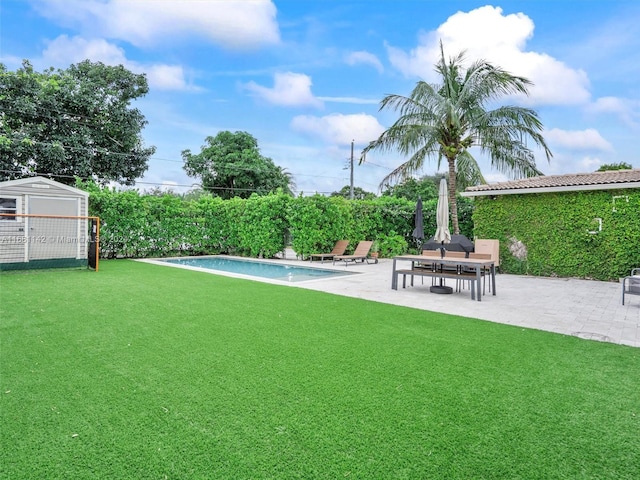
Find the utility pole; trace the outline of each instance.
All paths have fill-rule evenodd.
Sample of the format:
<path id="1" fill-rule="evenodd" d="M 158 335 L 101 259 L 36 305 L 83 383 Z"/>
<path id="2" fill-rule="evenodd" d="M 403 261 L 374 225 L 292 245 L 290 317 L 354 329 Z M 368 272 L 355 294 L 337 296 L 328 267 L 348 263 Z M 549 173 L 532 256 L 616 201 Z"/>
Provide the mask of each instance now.
<path id="1" fill-rule="evenodd" d="M 352 140 L 351 145 L 350 171 L 350 194 L 349 196 L 350 200 L 354 200 L 354 140 Z"/>

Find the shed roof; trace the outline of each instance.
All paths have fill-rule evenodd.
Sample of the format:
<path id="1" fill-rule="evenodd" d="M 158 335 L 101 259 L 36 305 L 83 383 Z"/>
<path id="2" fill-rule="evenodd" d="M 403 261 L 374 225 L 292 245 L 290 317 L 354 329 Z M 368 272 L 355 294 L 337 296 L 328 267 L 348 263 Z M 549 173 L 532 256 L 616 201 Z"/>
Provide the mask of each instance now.
<path id="1" fill-rule="evenodd" d="M 518 180 L 468 187 L 461 195 L 466 197 L 496 195 L 577 191 L 640 188 L 640 169 L 632 169 L 630 170 L 619 170 L 588 173 L 579 173 L 531 177 Z"/>
<path id="2" fill-rule="evenodd" d="M 50 186 L 69 191 L 71 193 L 88 197 L 89 193 L 83 190 L 40 176 L 30 177 L 2 182 L 0 182 L 0 190 L 4 187 L 9 187 L 22 186 L 26 188 L 32 187 L 33 191 L 44 186 Z"/>

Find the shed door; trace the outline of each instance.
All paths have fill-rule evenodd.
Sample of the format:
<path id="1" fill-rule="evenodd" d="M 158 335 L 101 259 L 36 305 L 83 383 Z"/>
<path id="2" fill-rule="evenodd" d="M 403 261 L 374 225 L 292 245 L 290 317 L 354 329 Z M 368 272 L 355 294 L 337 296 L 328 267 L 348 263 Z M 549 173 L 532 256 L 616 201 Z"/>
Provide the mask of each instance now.
<path id="1" fill-rule="evenodd" d="M 81 221 L 77 219 L 61 218 L 45 218 L 29 217 L 29 227 L 28 256 L 29 260 L 71 258 L 77 258 L 81 250 L 81 238 L 80 231 Z M 67 197 L 43 197 L 29 196 L 29 214 L 65 216 L 78 216 L 78 199 Z"/>

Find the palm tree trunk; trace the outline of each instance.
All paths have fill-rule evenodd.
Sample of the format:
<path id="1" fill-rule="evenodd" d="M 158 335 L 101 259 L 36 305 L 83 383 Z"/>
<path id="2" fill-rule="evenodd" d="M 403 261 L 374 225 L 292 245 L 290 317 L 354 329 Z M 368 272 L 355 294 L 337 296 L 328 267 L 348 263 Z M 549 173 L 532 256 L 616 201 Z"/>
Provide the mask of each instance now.
<path id="1" fill-rule="evenodd" d="M 449 170 L 449 202 L 452 226 L 453 226 L 453 234 L 459 234 L 458 214 L 457 209 L 456 186 L 456 179 L 455 158 L 447 158 Z"/>

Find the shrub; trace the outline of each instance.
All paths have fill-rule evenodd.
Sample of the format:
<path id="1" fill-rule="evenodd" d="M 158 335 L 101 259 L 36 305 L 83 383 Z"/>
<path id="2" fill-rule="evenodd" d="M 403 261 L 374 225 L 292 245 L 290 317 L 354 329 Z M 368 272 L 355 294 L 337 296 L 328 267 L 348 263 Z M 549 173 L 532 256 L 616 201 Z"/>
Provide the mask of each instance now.
<path id="1" fill-rule="evenodd" d="M 394 234 L 396 233 L 392 231 L 390 235 L 382 235 L 378 237 L 377 241 L 379 244 L 379 256 L 382 257 L 389 258 L 406 253 L 408 249 L 408 243 L 402 235 Z"/>

